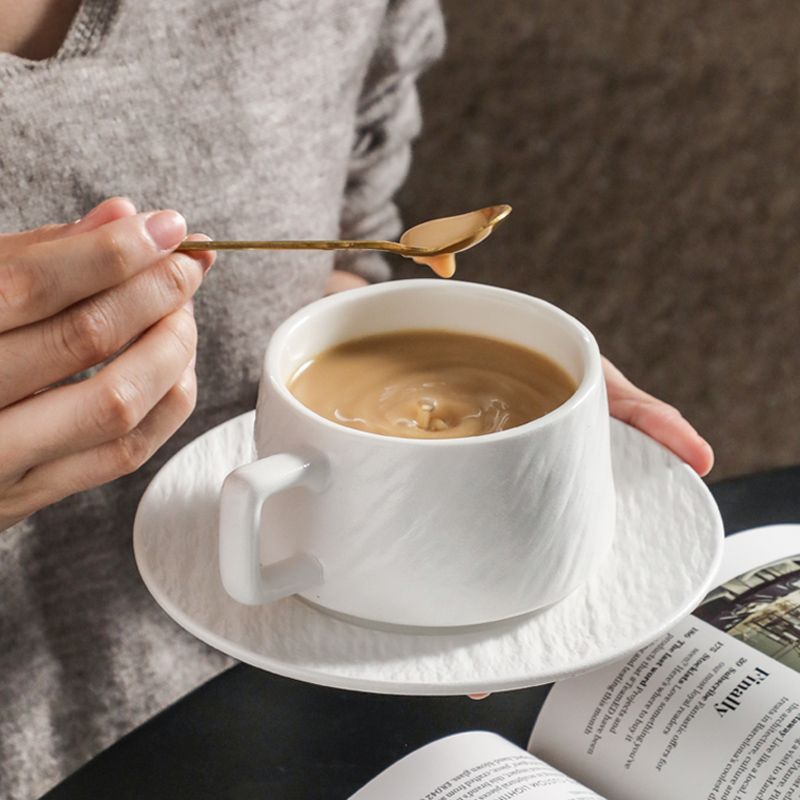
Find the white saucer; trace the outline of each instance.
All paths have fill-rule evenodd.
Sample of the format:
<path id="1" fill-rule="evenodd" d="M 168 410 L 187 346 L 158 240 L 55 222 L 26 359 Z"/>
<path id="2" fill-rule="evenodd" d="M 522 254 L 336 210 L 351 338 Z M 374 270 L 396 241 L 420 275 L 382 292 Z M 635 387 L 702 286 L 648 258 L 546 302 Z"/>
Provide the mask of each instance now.
<path id="1" fill-rule="evenodd" d="M 477 631 L 442 635 L 394 633 L 367 628 L 335 618 L 292 597 L 260 608 L 238 604 L 225 593 L 218 574 L 217 535 L 217 502 L 223 478 L 234 468 L 252 459 L 253 411 L 217 427 L 184 448 L 160 470 L 141 500 L 134 527 L 134 551 L 142 578 L 155 599 L 176 622 L 208 644 L 244 662 L 278 674 L 318 684 L 379 693 L 442 695 L 507 690 L 551 682 L 597 668 L 636 651 L 695 608 L 711 585 L 722 554 L 723 524 L 711 493 L 694 472 L 668 451 L 629 426 L 612 420 L 612 451 L 618 499 L 618 529 L 612 552 L 598 574 L 564 600 L 536 614 Z"/>

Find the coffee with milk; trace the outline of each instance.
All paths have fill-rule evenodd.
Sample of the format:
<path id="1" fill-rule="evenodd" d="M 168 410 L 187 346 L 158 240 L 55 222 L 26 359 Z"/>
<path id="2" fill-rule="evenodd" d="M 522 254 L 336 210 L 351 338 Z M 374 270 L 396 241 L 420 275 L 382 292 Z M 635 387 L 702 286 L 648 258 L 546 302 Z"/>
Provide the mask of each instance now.
<path id="1" fill-rule="evenodd" d="M 292 394 L 309 409 L 334 422 L 363 431 L 391 436 L 415 438 L 452 438 L 483 435 L 513 428 L 548 414 L 572 396 L 578 386 L 571 376 L 550 358 L 521 345 L 486 336 L 443 330 L 403 330 L 358 338 L 333 346 L 303 364 L 287 384 Z"/>

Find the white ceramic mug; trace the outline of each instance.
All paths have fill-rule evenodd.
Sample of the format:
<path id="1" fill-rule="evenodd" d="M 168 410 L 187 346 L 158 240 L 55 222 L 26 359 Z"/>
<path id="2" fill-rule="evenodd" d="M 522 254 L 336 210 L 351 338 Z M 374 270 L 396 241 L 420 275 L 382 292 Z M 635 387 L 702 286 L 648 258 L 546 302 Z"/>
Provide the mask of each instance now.
<path id="1" fill-rule="evenodd" d="M 221 492 L 220 563 L 223 586 L 234 599 L 245 604 L 263 604 L 294 594 L 334 614 L 375 625 L 444 628 L 484 624 L 519 616 L 556 602 L 578 587 L 600 566 L 611 545 L 615 526 L 615 498 L 610 457 L 608 406 L 598 347 L 591 333 L 573 317 L 540 299 L 493 287 L 456 281 L 424 279 L 385 283 L 320 299 L 289 318 L 274 334 L 266 352 L 256 414 L 255 443 L 259 459 L 230 473 Z M 302 405 L 286 388 L 298 366 L 331 346 L 360 336 L 414 328 L 459 331 L 507 340 L 541 352 L 559 363 L 575 380 L 579 388 L 567 402 L 544 417 L 508 430 L 474 437 L 439 439 L 400 438 L 359 431 L 327 420 Z"/>

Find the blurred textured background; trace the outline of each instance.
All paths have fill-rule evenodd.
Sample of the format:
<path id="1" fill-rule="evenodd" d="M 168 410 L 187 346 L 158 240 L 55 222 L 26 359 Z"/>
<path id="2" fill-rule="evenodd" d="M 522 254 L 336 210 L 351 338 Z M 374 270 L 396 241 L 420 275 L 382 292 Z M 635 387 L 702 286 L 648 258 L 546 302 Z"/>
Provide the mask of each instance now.
<path id="1" fill-rule="evenodd" d="M 415 149 L 414 167 L 400 199 L 406 224 L 501 202 L 512 203 L 515 212 L 488 242 L 459 258 L 458 278 L 518 289 L 548 299 L 577 316 L 595 333 L 604 352 L 638 385 L 679 407 L 716 449 L 717 463 L 710 480 L 800 461 L 800 15 L 794 0 L 739 0 L 735 3 L 670 0 L 443 0 L 450 38 L 445 58 L 424 77 L 421 87 L 425 129 Z M 397 266 L 400 278 L 425 272 L 405 260 Z"/>

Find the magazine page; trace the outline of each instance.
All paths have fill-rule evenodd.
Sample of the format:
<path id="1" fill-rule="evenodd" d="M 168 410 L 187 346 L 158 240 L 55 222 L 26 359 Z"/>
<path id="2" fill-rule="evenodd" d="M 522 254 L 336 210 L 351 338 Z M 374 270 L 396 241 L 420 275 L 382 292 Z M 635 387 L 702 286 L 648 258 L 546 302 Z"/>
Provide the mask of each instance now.
<path id="1" fill-rule="evenodd" d="M 413 752 L 384 771 L 349 799 L 357 800 L 602 800 L 597 794 L 583 787 L 497 734 L 479 731 L 453 735 L 436 741 Z"/>
<path id="2" fill-rule="evenodd" d="M 780 800 L 800 791 L 800 627 L 800 525 L 783 525 L 755 529 L 728 537 L 717 586 L 693 614 L 644 650 L 607 668 L 557 684 L 551 692 L 538 719 L 529 744 L 531 752 L 612 800 Z"/>

